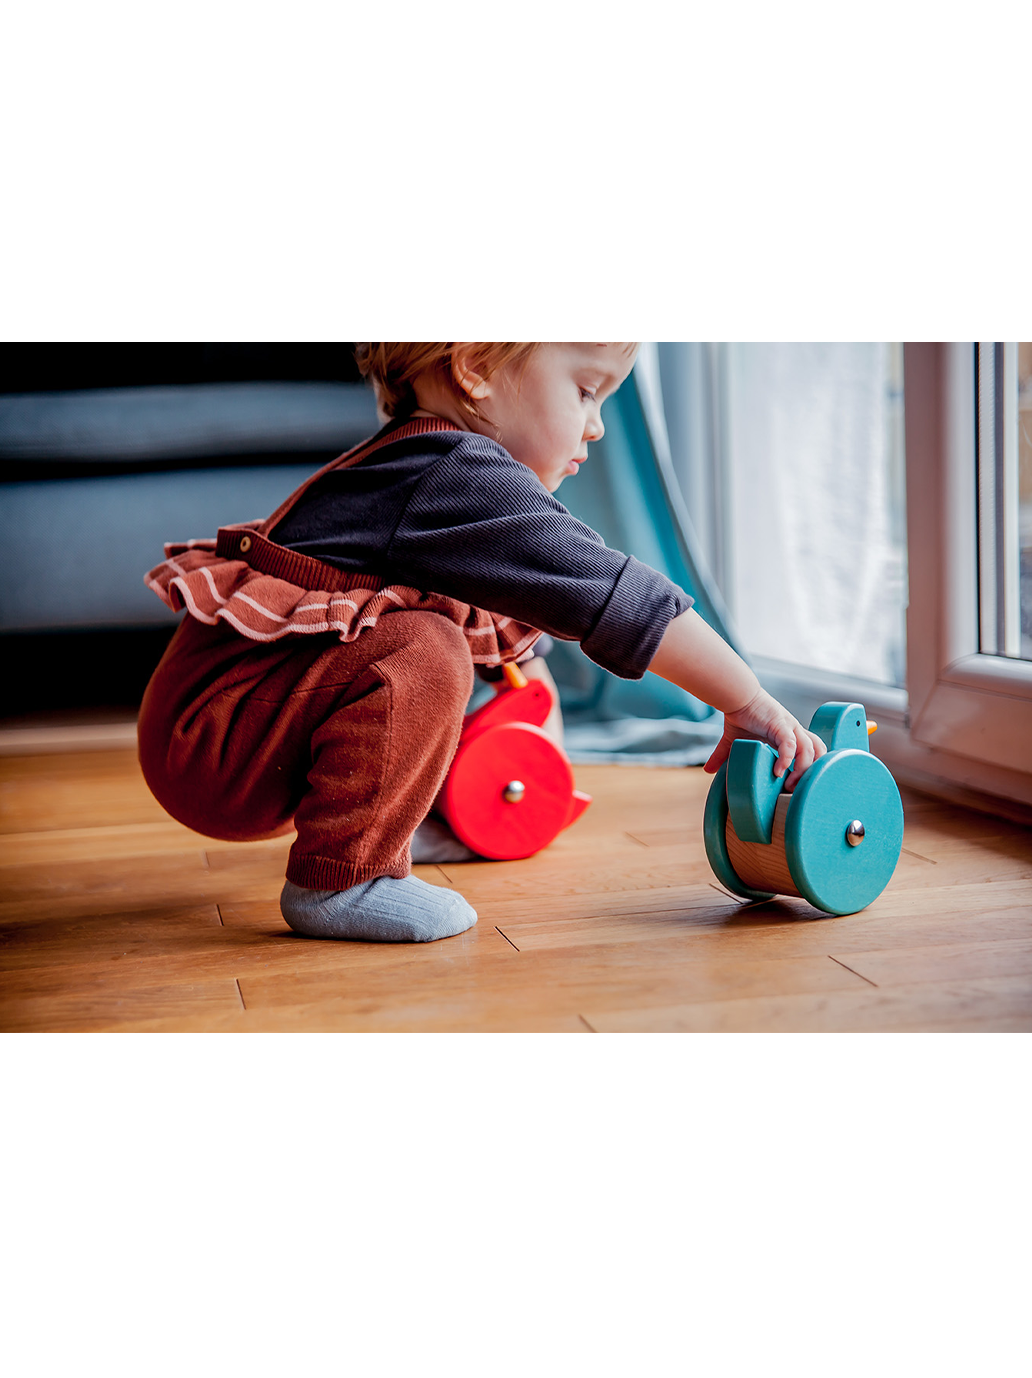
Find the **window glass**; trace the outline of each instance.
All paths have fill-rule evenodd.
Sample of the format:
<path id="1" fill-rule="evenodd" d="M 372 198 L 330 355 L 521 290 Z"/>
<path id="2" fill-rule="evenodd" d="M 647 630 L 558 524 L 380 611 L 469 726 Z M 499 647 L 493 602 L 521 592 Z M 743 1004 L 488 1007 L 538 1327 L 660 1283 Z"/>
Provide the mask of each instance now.
<path id="1" fill-rule="evenodd" d="M 977 346 L 979 630 L 979 643 L 982 653 L 1032 660 L 1032 444 L 1032 342 L 982 342 Z"/>
<path id="2" fill-rule="evenodd" d="M 724 470 L 725 593 L 743 643 L 752 654 L 895 686 L 905 683 L 906 546 L 905 541 L 902 344 L 880 343 L 731 343 L 726 352 Z"/>
<path id="3" fill-rule="evenodd" d="M 1032 660 L 1032 342 L 1020 342 L 1017 349 L 1018 382 L 1017 393 L 1018 464 L 1019 470 L 1019 570 L 1020 592 L 1020 653 L 1022 658 Z"/>

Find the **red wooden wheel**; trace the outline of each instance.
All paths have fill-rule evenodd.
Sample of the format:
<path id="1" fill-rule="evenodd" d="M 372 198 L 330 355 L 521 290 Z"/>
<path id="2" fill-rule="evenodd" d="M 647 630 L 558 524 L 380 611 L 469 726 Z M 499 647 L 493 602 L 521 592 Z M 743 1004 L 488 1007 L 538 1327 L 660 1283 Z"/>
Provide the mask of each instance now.
<path id="1" fill-rule="evenodd" d="M 460 840 L 480 855 L 496 861 L 528 857 L 549 844 L 583 806 L 574 804 L 574 780 L 568 759 L 541 728 L 522 722 L 507 722 L 483 730 L 460 744 L 437 805 Z"/>

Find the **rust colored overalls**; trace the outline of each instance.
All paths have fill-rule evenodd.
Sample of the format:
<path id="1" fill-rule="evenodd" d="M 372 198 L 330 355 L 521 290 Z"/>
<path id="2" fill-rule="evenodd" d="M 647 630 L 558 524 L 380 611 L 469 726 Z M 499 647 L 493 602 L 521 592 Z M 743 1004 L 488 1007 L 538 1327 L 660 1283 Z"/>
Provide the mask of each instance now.
<path id="1" fill-rule="evenodd" d="M 540 634 L 536 629 L 448 598 L 342 570 L 269 541 L 269 534 L 309 488 L 328 471 L 356 464 L 384 445 L 425 432 L 458 429 L 443 421 L 416 419 L 382 432 L 313 475 L 264 522 L 221 528 L 216 539 L 166 546 L 166 561 L 146 576 L 148 584 L 172 609 L 188 611 L 147 687 L 139 715 L 139 758 L 146 781 L 159 802 L 176 820 L 205 835 L 226 840 L 259 840 L 297 831 L 285 874 L 295 885 L 337 891 L 379 876 L 404 877 L 410 870 L 409 840 L 433 804 L 454 756 L 476 664 L 496 665 L 524 658 Z"/>

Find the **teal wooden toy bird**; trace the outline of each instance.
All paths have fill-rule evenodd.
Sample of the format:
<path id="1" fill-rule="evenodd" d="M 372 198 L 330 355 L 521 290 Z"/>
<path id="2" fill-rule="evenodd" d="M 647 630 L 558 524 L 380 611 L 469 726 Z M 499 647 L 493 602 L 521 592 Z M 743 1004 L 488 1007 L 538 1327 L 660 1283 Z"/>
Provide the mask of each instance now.
<path id="1" fill-rule="evenodd" d="M 778 755 L 765 741 L 737 739 L 710 787 L 703 820 L 707 857 L 717 878 L 732 892 L 752 901 L 772 898 L 775 894 L 798 895 L 829 915 L 853 914 L 870 904 L 885 889 L 899 859 L 903 833 L 903 811 L 899 792 L 889 770 L 869 752 L 868 737 L 877 725 L 868 721 L 862 704 L 829 701 L 816 710 L 809 727 L 829 748 L 804 774 L 790 795 L 783 792 L 784 779 L 772 774 Z"/>

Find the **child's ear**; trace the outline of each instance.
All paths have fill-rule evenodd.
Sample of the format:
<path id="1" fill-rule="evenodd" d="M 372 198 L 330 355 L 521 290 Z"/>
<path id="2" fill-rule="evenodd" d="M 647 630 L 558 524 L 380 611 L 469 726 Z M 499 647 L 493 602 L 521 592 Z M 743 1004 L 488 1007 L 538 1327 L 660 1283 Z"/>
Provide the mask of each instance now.
<path id="1" fill-rule="evenodd" d="M 471 400 L 482 401 L 490 395 L 490 386 L 488 380 L 470 365 L 469 347 L 458 344 L 453 348 L 451 367 L 454 382 Z"/>

